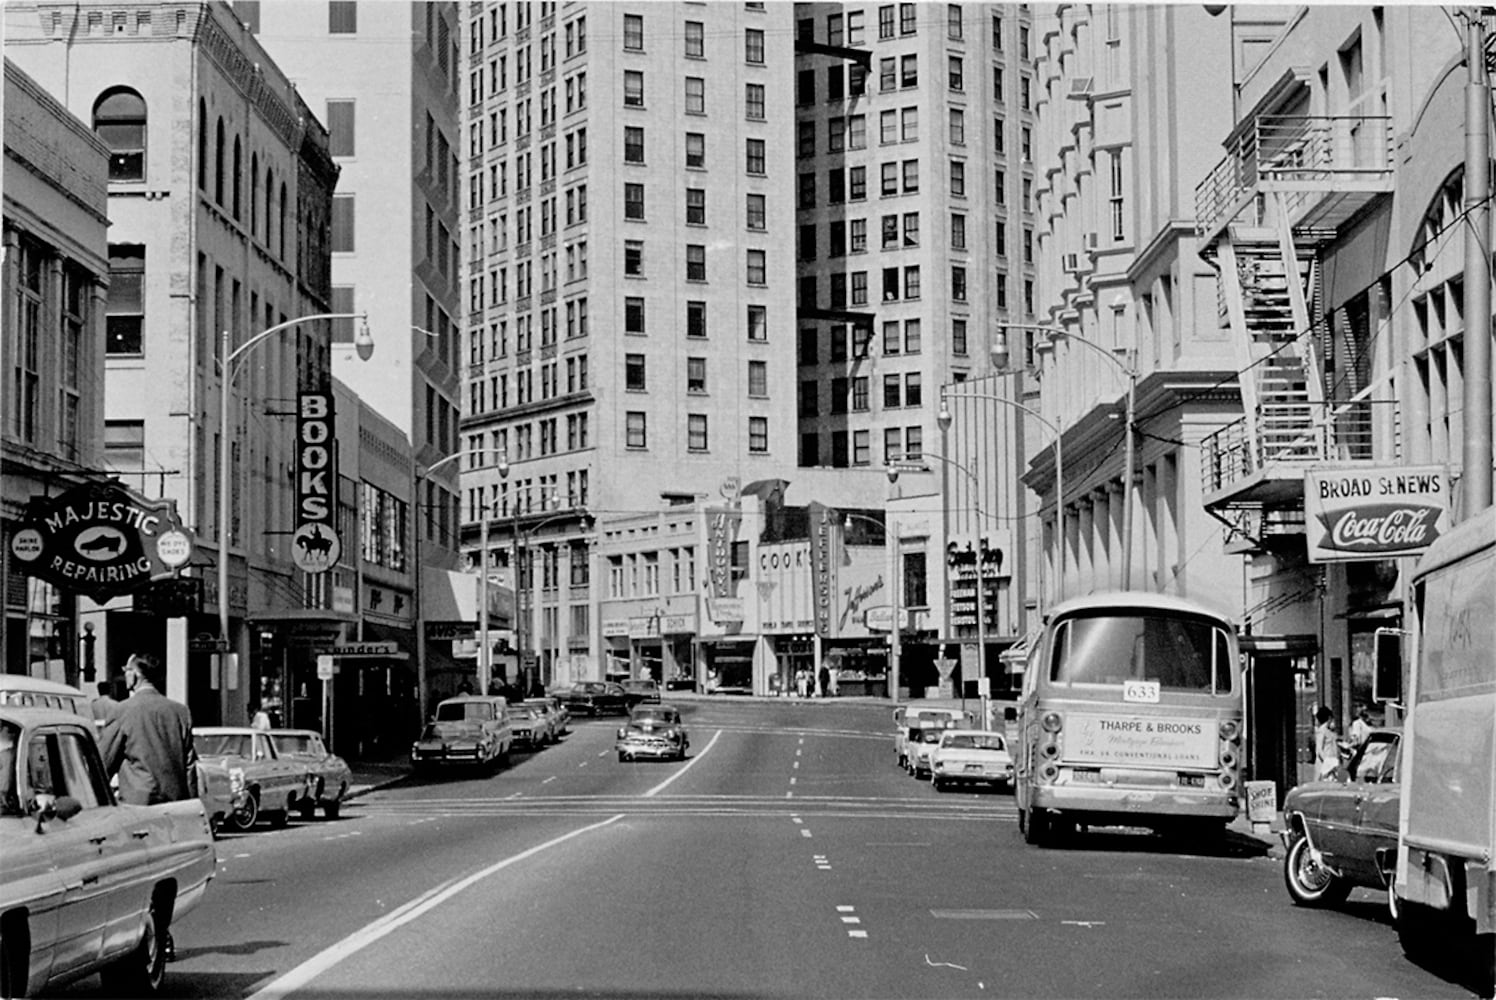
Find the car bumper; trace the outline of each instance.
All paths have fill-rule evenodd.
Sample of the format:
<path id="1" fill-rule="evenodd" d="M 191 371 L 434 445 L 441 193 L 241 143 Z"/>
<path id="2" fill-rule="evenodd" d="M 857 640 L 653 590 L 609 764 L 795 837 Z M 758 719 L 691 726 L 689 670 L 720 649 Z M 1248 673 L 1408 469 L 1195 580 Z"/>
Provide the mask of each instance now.
<path id="1" fill-rule="evenodd" d="M 427 764 L 448 763 L 453 764 L 474 763 L 490 759 L 493 754 L 476 745 L 456 745 L 444 747 L 421 747 L 412 750 L 411 759 L 413 764 Z"/>
<path id="2" fill-rule="evenodd" d="M 622 755 L 636 758 L 645 757 L 661 759 L 672 758 L 681 755 L 684 751 L 680 745 L 661 741 L 655 742 L 618 741 L 615 746 L 618 753 Z"/>
<path id="3" fill-rule="evenodd" d="M 933 777 L 950 782 L 992 783 L 1007 784 L 1013 781 L 1013 769 L 980 768 L 973 770 L 962 767 L 954 768 L 937 768 L 932 771 Z"/>

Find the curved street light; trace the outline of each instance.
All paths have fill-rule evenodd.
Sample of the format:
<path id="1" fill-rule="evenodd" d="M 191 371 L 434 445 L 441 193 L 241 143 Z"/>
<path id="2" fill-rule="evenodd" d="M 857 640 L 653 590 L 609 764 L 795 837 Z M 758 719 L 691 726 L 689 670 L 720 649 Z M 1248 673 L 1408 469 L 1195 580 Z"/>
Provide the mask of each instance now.
<path id="1" fill-rule="evenodd" d="M 231 507 L 231 466 L 233 436 L 230 432 L 230 400 L 234 382 L 240 371 L 240 360 L 252 349 L 273 335 L 303 323 L 336 319 L 358 319 L 360 323 L 355 335 L 354 344 L 360 360 L 369 360 L 375 345 L 368 326 L 367 312 L 352 313 L 321 313 L 305 315 L 269 327 L 232 349 L 232 333 L 227 327 L 221 331 L 219 369 L 222 375 L 219 416 L 219 508 L 217 540 L 218 550 L 217 560 L 219 627 L 219 670 L 225 669 L 224 658 L 229 651 L 229 555 Z M 221 711 L 227 706 L 228 678 L 220 676 Z"/>
<path id="2" fill-rule="evenodd" d="M 999 370 L 1007 369 L 1010 357 L 1006 333 L 1008 327 L 1043 332 L 1047 337 L 1035 348 L 1040 351 L 1052 349 L 1055 338 L 1082 344 L 1115 365 L 1128 380 L 1124 421 L 1125 449 L 1123 486 L 1124 514 L 1121 571 L 1123 589 L 1131 589 L 1135 501 L 1134 497 L 1135 449 L 1133 426 L 1135 413 L 1135 394 L 1138 377 L 1135 353 L 1129 349 L 1127 362 L 1096 343 L 1060 327 L 1040 324 L 1007 324 L 997 329 L 990 350 L 993 363 Z"/>
<path id="3" fill-rule="evenodd" d="M 894 510 L 888 509 L 883 523 L 869 516 L 851 511 L 844 512 L 843 530 L 849 530 L 853 520 L 858 519 L 881 528 L 885 534 L 885 545 L 889 551 L 889 570 L 891 611 L 888 679 L 890 699 L 897 704 L 900 679 L 901 655 L 901 621 L 899 577 L 898 573 L 900 557 L 899 539 L 894 520 Z M 890 486 L 897 482 L 901 470 L 895 466 L 890 466 L 885 469 Z"/>
<path id="4" fill-rule="evenodd" d="M 963 398 L 982 399 L 999 403 L 1021 411 L 1031 417 L 1051 431 L 1055 437 L 1055 467 L 1057 542 L 1058 546 L 1057 597 L 1063 597 L 1065 580 L 1066 556 L 1065 516 L 1062 445 L 1063 433 L 1059 427 L 1032 408 L 1005 397 L 987 393 L 961 391 L 954 394 Z M 948 404 L 947 386 L 941 389 L 940 406 L 937 416 L 937 422 L 943 433 L 951 425 L 952 417 Z"/>

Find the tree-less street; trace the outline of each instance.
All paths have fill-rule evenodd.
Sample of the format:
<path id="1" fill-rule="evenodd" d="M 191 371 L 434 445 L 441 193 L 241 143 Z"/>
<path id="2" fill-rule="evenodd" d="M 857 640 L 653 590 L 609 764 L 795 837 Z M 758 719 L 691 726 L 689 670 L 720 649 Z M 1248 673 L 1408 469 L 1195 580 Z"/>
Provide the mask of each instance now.
<path id="1" fill-rule="evenodd" d="M 1294 908 L 1283 890 L 1281 868 L 1262 840 L 1234 833 L 1211 851 L 1137 832 L 1094 833 L 1049 849 L 1023 844 L 1008 793 L 939 792 L 896 769 L 886 705 L 712 700 L 683 703 L 693 743 L 686 763 L 618 763 L 612 751 L 614 720 L 579 720 L 564 742 L 488 776 L 464 774 L 398 782 L 350 802 L 341 818 L 222 838 L 219 873 L 202 907 L 177 929 L 178 960 L 169 970 L 166 995 L 181 997 L 453 996 L 782 997 L 1465 997 L 1469 991 L 1403 958 L 1379 893 L 1357 892 L 1340 911 Z M 89 995 L 97 980 L 85 980 L 68 995 Z"/>

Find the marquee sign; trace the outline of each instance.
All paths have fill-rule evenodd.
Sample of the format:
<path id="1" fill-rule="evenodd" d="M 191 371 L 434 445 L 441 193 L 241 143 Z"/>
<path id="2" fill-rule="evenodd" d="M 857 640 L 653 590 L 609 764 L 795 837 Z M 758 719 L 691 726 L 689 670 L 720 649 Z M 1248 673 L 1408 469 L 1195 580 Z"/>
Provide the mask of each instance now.
<path id="1" fill-rule="evenodd" d="M 337 500 L 337 481 L 333 395 L 329 390 L 299 393 L 297 413 L 297 483 L 295 525 L 292 541 L 292 559 L 300 570 L 312 574 L 325 573 L 336 565 L 341 555 L 341 547 L 335 524 Z"/>
<path id="2" fill-rule="evenodd" d="M 194 548 L 192 537 L 181 524 L 173 500 L 151 500 L 114 481 L 81 484 L 55 497 L 31 499 L 23 527 L 12 537 L 11 552 L 26 573 L 100 602 L 142 589 L 158 577 L 167 577 L 190 560 Z"/>
<path id="3" fill-rule="evenodd" d="M 1398 466 L 1366 469 L 1318 469 L 1306 471 L 1304 490 L 1306 537 L 1309 561 L 1318 563 L 1385 559 L 1420 555 L 1449 527 L 1449 489 L 1447 473 L 1442 466 Z"/>

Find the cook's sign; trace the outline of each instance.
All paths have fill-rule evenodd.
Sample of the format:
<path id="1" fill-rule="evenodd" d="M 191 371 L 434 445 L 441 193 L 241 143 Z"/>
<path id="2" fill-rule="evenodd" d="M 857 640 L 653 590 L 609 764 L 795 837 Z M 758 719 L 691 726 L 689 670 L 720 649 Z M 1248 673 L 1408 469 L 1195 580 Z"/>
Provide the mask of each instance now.
<path id="1" fill-rule="evenodd" d="M 144 588 L 154 579 L 169 576 L 191 558 L 193 540 L 178 518 L 173 500 L 151 500 L 113 481 L 80 484 L 55 497 L 33 497 L 28 505 L 24 524 L 12 537 L 11 552 L 23 572 L 100 602 Z"/>
<path id="2" fill-rule="evenodd" d="M 1319 563 L 1384 559 L 1420 555 L 1449 527 L 1449 485 L 1447 471 L 1442 466 L 1400 466 L 1375 468 L 1307 470 L 1304 478 L 1305 526 L 1309 561 Z"/>

